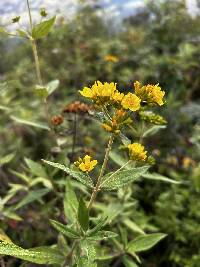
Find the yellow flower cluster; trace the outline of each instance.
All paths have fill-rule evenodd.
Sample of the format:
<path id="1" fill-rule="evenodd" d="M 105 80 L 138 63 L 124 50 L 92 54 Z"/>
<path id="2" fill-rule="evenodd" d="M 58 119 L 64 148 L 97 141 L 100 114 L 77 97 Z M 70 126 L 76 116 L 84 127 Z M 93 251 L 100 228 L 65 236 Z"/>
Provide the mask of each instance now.
<path id="1" fill-rule="evenodd" d="M 81 158 L 77 159 L 79 160 L 73 163 L 83 172 L 88 172 L 92 171 L 97 164 L 99 162 L 96 160 L 91 160 L 91 157 L 88 155 L 86 155 L 83 159 Z"/>
<path id="2" fill-rule="evenodd" d="M 104 84 L 99 81 L 98 81 L 94 83 L 91 88 L 87 87 L 84 87 L 82 91 L 79 91 L 82 96 L 92 99 L 97 105 L 103 105 L 110 101 L 110 100 L 114 95 L 116 91 L 116 83 L 109 83 L 105 82 Z"/>
<path id="3" fill-rule="evenodd" d="M 160 106 L 164 104 L 163 99 L 165 92 L 161 90 L 161 88 L 159 85 L 159 84 L 154 85 L 148 84 L 144 86 L 141 86 L 140 82 L 137 81 L 134 83 L 135 93 L 141 100 L 142 101 L 146 102 L 149 104 L 156 104 Z"/>
<path id="4" fill-rule="evenodd" d="M 89 98 L 93 100 L 95 104 L 100 105 L 110 104 L 117 105 L 120 107 L 118 108 L 128 109 L 132 111 L 136 111 L 140 109 L 140 103 L 141 101 L 139 97 L 134 94 L 129 92 L 128 94 L 124 95 L 125 94 L 119 92 L 116 88 L 116 84 L 114 83 L 109 83 L 105 82 L 104 84 L 99 81 L 97 81 L 91 88 L 87 87 L 84 87 L 82 91 L 79 91 L 81 95 L 87 98 Z"/>
<path id="5" fill-rule="evenodd" d="M 131 160 L 140 161 L 145 161 L 147 158 L 147 150 L 146 152 L 144 146 L 139 143 L 132 143 L 134 144 L 129 144 L 128 146 L 130 158 Z"/>
<path id="6" fill-rule="evenodd" d="M 112 55 L 106 55 L 104 58 L 104 60 L 108 62 L 117 63 L 119 60 L 120 59 L 116 56 Z"/>

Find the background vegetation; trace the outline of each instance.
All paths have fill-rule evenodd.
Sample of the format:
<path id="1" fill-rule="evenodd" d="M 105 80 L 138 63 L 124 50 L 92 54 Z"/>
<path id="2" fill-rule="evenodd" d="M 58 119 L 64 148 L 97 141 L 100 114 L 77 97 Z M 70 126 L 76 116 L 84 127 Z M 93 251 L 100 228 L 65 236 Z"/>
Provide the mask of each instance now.
<path id="1" fill-rule="evenodd" d="M 80 10 L 73 19 L 66 23 L 62 19 L 58 19 L 53 31 L 45 38 L 38 42 L 40 61 L 44 83 L 58 79 L 60 82 L 58 90 L 49 98 L 49 107 L 51 116 L 62 114 L 65 122 L 56 128 L 56 141 L 46 129 L 46 120 L 43 103 L 35 92 L 36 79 L 31 48 L 25 41 L 15 42 L 3 34 L 0 41 L 0 73 L 1 77 L 0 90 L 0 156 L 1 160 L 0 173 L 1 180 L 0 225 L 3 232 L 25 248 L 49 245 L 57 242 L 57 234 L 49 225 L 49 218 L 65 221 L 61 199 L 65 177 L 61 173 L 42 167 L 41 158 L 48 158 L 68 164 L 81 154 L 89 153 L 101 159 L 99 152 L 106 142 L 107 134 L 99 130 L 99 125 L 91 122 L 90 114 L 75 115 L 71 112 L 63 112 L 67 105 L 76 100 L 81 100 L 78 91 L 85 86 L 92 85 L 96 80 L 116 82 L 121 90 L 125 92 L 133 86 L 133 82 L 138 80 L 144 83 L 158 83 L 166 92 L 166 104 L 161 113 L 168 122 L 166 128 L 160 128 L 156 135 L 153 130 L 148 137 L 147 147 L 152 150 L 156 161 L 151 171 L 183 183 L 178 185 L 152 180 L 141 180 L 126 190 L 118 192 L 118 203 L 103 208 L 114 222 L 113 228 L 118 227 L 118 222 L 122 221 L 127 227 L 128 237 L 143 231 L 148 232 L 158 231 L 168 234 L 167 238 L 161 242 L 153 249 L 142 254 L 142 267 L 199 267 L 200 257 L 200 167 L 199 163 L 200 155 L 200 92 L 199 88 L 200 78 L 200 17 L 192 18 L 188 14 L 183 1 L 163 1 L 159 3 L 150 0 L 144 9 L 124 21 L 122 27 L 109 26 L 97 15 L 94 8 L 86 6 Z M 98 266 L 130 266 L 115 260 Z M 21 261 L 7 257 L 6 261 L 8 266 L 19 266 Z M 110 168 L 118 162 L 117 156 L 113 153 Z M 85 189 L 78 186 L 74 181 L 74 186 L 78 192 Z M 127 210 L 123 205 L 124 201 L 132 207 Z M 115 196 L 111 194 L 105 197 L 111 199 Z M 74 141 L 70 133 L 76 133 Z M 134 137 L 130 129 L 128 136 Z M 22 266 L 34 266 L 27 263 Z M 109 58 L 110 55 L 114 56 L 114 60 Z"/>

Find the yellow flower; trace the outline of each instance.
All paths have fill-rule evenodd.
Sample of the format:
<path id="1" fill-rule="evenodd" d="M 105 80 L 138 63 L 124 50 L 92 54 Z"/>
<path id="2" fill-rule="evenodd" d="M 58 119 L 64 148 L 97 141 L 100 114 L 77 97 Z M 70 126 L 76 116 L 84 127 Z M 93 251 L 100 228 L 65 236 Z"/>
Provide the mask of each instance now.
<path id="1" fill-rule="evenodd" d="M 136 111 L 140 109 L 140 102 L 141 102 L 140 98 L 135 95 L 136 94 L 129 93 L 128 94 L 123 97 L 125 98 L 123 98 L 121 103 L 123 108 L 126 109 L 128 109 L 132 111 Z"/>
<path id="2" fill-rule="evenodd" d="M 92 99 L 96 104 L 100 104 L 100 105 L 104 104 L 109 101 L 114 94 L 116 90 L 116 83 L 109 83 L 105 82 L 104 84 L 99 81 L 98 81 L 94 83 L 94 84 L 91 88 L 87 87 L 84 87 L 82 91 L 79 91 L 82 96 Z"/>
<path id="3" fill-rule="evenodd" d="M 119 91 L 116 90 L 112 96 L 111 97 L 111 101 L 112 101 L 117 104 L 120 104 L 124 97 L 124 94 L 119 92 Z"/>
<path id="4" fill-rule="evenodd" d="M 195 161 L 192 159 L 188 157 L 184 157 L 182 161 L 183 168 L 188 169 L 190 167 L 194 167 L 195 165 Z"/>
<path id="5" fill-rule="evenodd" d="M 83 159 L 79 158 L 78 161 L 77 160 L 74 164 L 82 171 L 85 172 L 89 172 L 93 170 L 97 163 L 97 160 L 91 160 L 91 157 L 88 155 L 86 155 Z"/>
<path id="6" fill-rule="evenodd" d="M 160 89 L 162 88 L 158 85 L 160 84 L 153 85 L 149 84 L 144 86 L 141 86 L 140 82 L 136 81 L 134 84 L 135 92 L 136 95 L 141 98 L 141 100 L 146 102 L 149 104 L 156 104 L 160 105 L 160 106 L 164 104 L 163 99 L 165 92 Z"/>
<path id="7" fill-rule="evenodd" d="M 147 157 L 147 151 L 143 150 L 145 149 L 144 146 L 139 143 L 132 143 L 134 144 L 129 144 L 128 146 L 130 158 L 133 160 L 140 161 L 145 161 Z"/>
<path id="8" fill-rule="evenodd" d="M 146 89 L 148 96 L 149 100 L 153 102 L 154 103 L 158 104 L 160 106 L 164 104 L 163 99 L 163 98 L 165 94 L 165 92 L 161 90 L 161 86 L 160 88 L 159 84 L 155 84 L 157 85 L 148 85 L 147 84 Z"/>
<path id="9" fill-rule="evenodd" d="M 104 60 L 108 62 L 110 62 L 117 63 L 119 60 L 120 59 L 116 56 L 112 55 L 108 55 L 104 57 Z"/>

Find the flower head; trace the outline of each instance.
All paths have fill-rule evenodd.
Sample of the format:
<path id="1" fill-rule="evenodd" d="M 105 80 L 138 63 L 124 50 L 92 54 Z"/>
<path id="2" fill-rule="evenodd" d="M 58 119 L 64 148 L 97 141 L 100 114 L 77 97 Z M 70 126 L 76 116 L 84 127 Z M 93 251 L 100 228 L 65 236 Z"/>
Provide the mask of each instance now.
<path id="1" fill-rule="evenodd" d="M 61 115 L 56 115 L 51 118 L 51 122 L 54 126 L 58 126 L 58 125 L 62 124 L 64 119 L 63 118 Z"/>
<path id="2" fill-rule="evenodd" d="M 16 23 L 19 22 L 20 18 L 20 16 L 15 16 L 17 17 L 12 18 L 12 23 Z"/>
<path id="3" fill-rule="evenodd" d="M 158 85 L 160 84 L 153 85 L 149 84 L 144 86 L 141 86 L 140 82 L 137 81 L 134 83 L 135 93 L 141 100 L 146 102 L 149 104 L 156 104 L 160 106 L 164 104 L 163 99 L 165 92 L 160 89 L 162 88 Z"/>
<path id="4" fill-rule="evenodd" d="M 104 60 L 108 62 L 117 63 L 119 60 L 120 59 L 116 56 L 112 55 L 106 55 L 104 58 Z"/>
<path id="5" fill-rule="evenodd" d="M 87 104 L 84 103 L 79 101 L 74 101 L 76 102 L 73 102 L 69 104 L 66 106 L 65 107 L 63 110 L 64 113 L 76 113 L 82 115 L 87 114 L 85 113 L 89 113 L 89 112 L 92 108 L 92 107 L 87 105 Z"/>
<path id="6" fill-rule="evenodd" d="M 41 8 L 40 10 L 40 14 L 42 17 L 46 17 L 48 15 L 45 8 Z"/>
<path id="7" fill-rule="evenodd" d="M 116 84 L 112 82 L 113 83 L 109 83 L 105 82 L 104 84 L 99 81 L 98 81 L 94 83 L 94 84 L 91 88 L 87 87 L 84 87 L 82 91 L 79 91 L 82 96 L 92 99 L 97 105 L 102 105 L 110 101 L 111 98 L 116 90 Z"/>
<path id="8" fill-rule="evenodd" d="M 132 111 L 136 111 L 140 109 L 140 102 L 141 102 L 140 98 L 135 95 L 136 94 L 129 93 L 127 94 L 126 94 L 122 100 L 121 105 L 122 103 L 122 107 L 125 109 L 128 109 Z"/>
<path id="9" fill-rule="evenodd" d="M 124 94 L 119 92 L 119 91 L 116 90 L 112 96 L 111 95 L 111 100 L 113 103 L 114 104 L 121 104 L 122 101 L 124 97 Z"/>
<path id="10" fill-rule="evenodd" d="M 91 156 L 87 155 L 82 159 L 80 158 L 79 157 L 78 162 L 77 160 L 74 164 L 83 172 L 89 172 L 93 170 L 97 163 L 97 160 L 91 160 Z"/>
<path id="11" fill-rule="evenodd" d="M 143 150 L 145 149 L 144 146 L 139 143 L 128 144 L 129 154 L 131 159 L 137 161 L 145 161 L 147 158 L 147 151 Z"/>

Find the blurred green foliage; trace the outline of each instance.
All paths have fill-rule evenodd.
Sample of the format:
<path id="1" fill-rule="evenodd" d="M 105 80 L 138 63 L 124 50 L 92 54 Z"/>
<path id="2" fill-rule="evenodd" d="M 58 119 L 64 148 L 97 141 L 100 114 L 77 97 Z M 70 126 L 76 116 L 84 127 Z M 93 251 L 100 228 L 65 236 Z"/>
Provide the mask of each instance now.
<path id="1" fill-rule="evenodd" d="M 157 266 L 162 267 L 199 267 L 200 257 L 200 228 L 199 224 L 200 216 L 199 196 L 200 192 L 200 152 L 200 112 L 199 101 L 200 67 L 199 63 L 200 51 L 199 35 L 200 31 L 200 17 L 192 18 L 188 14 L 183 1 L 174 1 L 149 1 L 145 9 L 125 20 L 121 28 L 116 30 L 113 26 L 109 26 L 97 16 L 94 9 L 89 6 L 79 10 L 78 14 L 68 22 L 60 19 L 54 31 L 44 39 L 38 41 L 41 68 L 45 83 L 58 79 L 60 83 L 58 90 L 48 99 L 51 115 L 61 114 L 64 107 L 71 102 L 80 98 L 78 91 L 84 86 L 93 84 L 95 80 L 117 82 L 121 91 L 126 91 L 127 83 L 131 88 L 135 80 L 151 83 L 159 83 L 167 92 L 167 103 L 161 114 L 168 120 L 167 128 L 160 130 L 157 135 L 149 136 L 147 145 L 152 149 L 157 164 L 151 169 L 158 173 L 182 182 L 180 185 L 170 185 L 160 182 L 144 180 L 130 188 L 118 191 L 118 202 L 113 206 L 104 207 L 97 203 L 95 208 L 102 210 L 110 216 L 110 221 L 115 220 L 113 227 L 118 227 L 117 221 L 124 223 L 130 236 L 134 236 L 137 232 L 157 230 L 168 234 L 166 241 L 149 252 L 144 252 L 142 266 L 149 267 Z M 51 172 L 40 165 L 40 173 L 35 172 L 34 164 L 41 164 L 40 159 L 48 156 L 67 164 L 79 154 L 89 151 L 95 155 L 105 142 L 107 135 L 99 130 L 99 124 L 91 124 L 91 117 L 65 113 L 64 125 L 57 127 L 58 139 L 56 145 L 48 131 L 44 130 L 46 126 L 43 103 L 35 92 L 36 79 L 31 49 L 27 43 L 13 44 L 10 39 L 3 37 L 0 41 L 0 73 L 1 77 L 0 90 L 0 147 L 1 167 L 0 165 L 1 184 L 0 193 L 1 197 L 0 210 L 1 226 L 11 239 L 19 241 L 25 247 L 48 245 L 55 241 L 56 237 L 48 222 L 48 218 L 63 218 L 61 198 L 63 188 L 64 178 L 59 172 Z M 124 258 L 123 263 L 110 262 L 110 266 L 129 266 Z M 19 262 L 9 258 L 7 266 L 19 266 Z M 114 62 L 106 60 L 107 55 L 114 55 L 118 60 Z M 78 132 L 75 142 L 68 134 L 74 131 Z M 85 192 L 85 188 L 74 183 L 75 190 Z M 116 201 L 114 193 L 103 197 Z M 34 199 L 30 199 L 30 192 L 34 192 Z M 37 163 L 27 160 L 31 156 Z M 130 129 L 129 136 L 131 139 L 134 135 Z M 29 122 L 36 123 L 35 127 L 31 127 Z M 59 243 L 64 247 L 61 236 Z M 110 168 L 116 163 L 112 162 Z"/>

